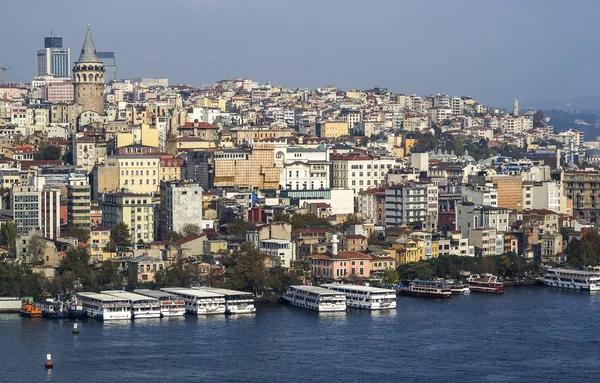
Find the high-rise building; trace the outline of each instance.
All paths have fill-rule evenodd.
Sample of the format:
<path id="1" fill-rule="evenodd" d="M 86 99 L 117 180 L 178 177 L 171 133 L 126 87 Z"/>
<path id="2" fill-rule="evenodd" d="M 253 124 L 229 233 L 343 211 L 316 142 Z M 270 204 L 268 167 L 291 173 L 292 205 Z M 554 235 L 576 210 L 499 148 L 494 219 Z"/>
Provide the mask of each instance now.
<path id="1" fill-rule="evenodd" d="M 36 76 L 51 76 L 63 78 L 71 78 L 70 55 L 70 48 L 62 48 L 62 37 L 54 36 L 44 38 L 44 49 L 37 49 L 37 67 Z"/>
<path id="2" fill-rule="evenodd" d="M 93 41 L 90 33 L 89 24 L 84 42 L 79 59 L 77 60 L 73 69 L 75 84 L 75 103 L 80 106 L 82 112 L 91 111 L 104 115 L 104 71 L 102 62 L 98 59 Z"/>
<path id="3" fill-rule="evenodd" d="M 115 56 L 115 52 L 97 52 L 98 59 L 103 63 L 104 69 L 104 78 L 106 83 L 112 82 L 117 80 L 117 69 Z"/>
<path id="4" fill-rule="evenodd" d="M 90 212 L 91 206 L 91 192 L 87 174 L 81 172 L 69 174 L 67 190 L 67 201 L 68 223 L 72 227 L 89 231 L 91 226 Z"/>
<path id="5" fill-rule="evenodd" d="M 186 224 L 195 224 L 202 228 L 202 207 L 203 203 L 202 196 L 202 188 L 198 183 L 192 182 L 162 182 L 160 186 L 161 205 L 160 214 L 160 226 L 161 238 L 169 231 L 181 232 Z"/>
<path id="6" fill-rule="evenodd" d="M 129 226 L 132 244 L 149 243 L 154 241 L 154 213 L 155 205 L 151 194 L 119 193 L 105 193 L 101 203 L 103 224 L 108 228 L 112 229 L 117 225 L 123 222 Z"/>
<path id="7" fill-rule="evenodd" d="M 46 188 L 40 189 L 33 185 L 14 185 L 12 189 L 12 206 L 14 219 L 18 233 L 26 233 L 33 230 L 41 230 L 43 237 L 51 239 L 57 239 L 60 235 L 60 189 L 52 188 Z"/>

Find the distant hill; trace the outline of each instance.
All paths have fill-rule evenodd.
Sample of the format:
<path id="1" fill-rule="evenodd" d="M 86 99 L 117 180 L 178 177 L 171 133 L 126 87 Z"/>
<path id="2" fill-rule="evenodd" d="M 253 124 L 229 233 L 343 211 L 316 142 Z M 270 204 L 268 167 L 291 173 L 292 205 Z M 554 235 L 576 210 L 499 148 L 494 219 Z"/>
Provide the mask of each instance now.
<path id="1" fill-rule="evenodd" d="M 568 111 L 556 109 L 552 109 L 550 110 L 543 110 L 545 116 L 549 119 L 548 124 L 552 126 L 557 131 L 565 131 L 572 128 L 584 132 L 586 141 L 595 141 L 596 137 L 600 136 L 600 113 L 577 111 Z"/>
<path id="2" fill-rule="evenodd" d="M 579 97 L 561 100 L 545 101 L 529 102 L 525 101 L 520 103 L 520 107 L 527 109 L 546 109 L 544 110 L 557 109 L 566 111 L 579 112 L 585 111 L 594 112 L 600 112 L 600 94 L 595 96 Z"/>

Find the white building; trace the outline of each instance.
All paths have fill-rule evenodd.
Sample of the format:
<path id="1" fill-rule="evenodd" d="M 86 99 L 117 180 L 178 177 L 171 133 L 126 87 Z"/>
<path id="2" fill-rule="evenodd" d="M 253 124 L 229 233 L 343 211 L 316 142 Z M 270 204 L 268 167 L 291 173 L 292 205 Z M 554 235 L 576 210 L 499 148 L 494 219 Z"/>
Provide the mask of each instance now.
<path id="1" fill-rule="evenodd" d="M 385 226 L 399 226 L 403 224 L 407 224 L 415 226 L 420 226 L 423 230 L 428 231 L 436 230 L 438 218 L 438 188 L 434 185 L 430 184 L 409 183 L 405 184 L 388 186 L 386 189 L 385 200 Z"/>
<path id="2" fill-rule="evenodd" d="M 563 186 L 562 182 L 553 181 L 531 182 L 524 181 L 522 189 L 523 209 L 545 209 L 553 211 L 557 213 L 564 213 L 562 207 L 561 201 L 563 198 Z"/>
<path id="3" fill-rule="evenodd" d="M 395 159 L 382 157 L 361 151 L 350 151 L 352 152 L 341 154 L 335 154 L 331 157 L 332 171 L 332 188 L 348 188 L 354 190 L 355 196 L 361 191 L 382 185 L 386 180 L 386 174 L 395 166 Z"/>
<path id="4" fill-rule="evenodd" d="M 35 185 L 13 185 L 11 192 L 11 202 L 12 212 L 18 233 L 26 233 L 33 230 L 40 230 L 44 238 L 55 239 L 60 236 L 60 189 L 48 189 L 36 188 Z"/>
<path id="5" fill-rule="evenodd" d="M 463 237 L 468 237 L 471 230 L 479 228 L 489 228 L 501 232 L 506 232 L 509 228 L 509 209 L 499 208 L 488 206 L 477 206 L 473 203 L 465 202 L 456 205 L 456 230 L 460 231 Z"/>
<path id="6" fill-rule="evenodd" d="M 291 267 L 291 262 L 296 259 L 297 255 L 296 246 L 296 242 L 291 240 L 285 239 L 267 239 L 259 241 L 258 249 L 268 257 L 272 258 L 277 259 L 281 266 L 287 268 Z"/>
<path id="7" fill-rule="evenodd" d="M 175 182 L 164 182 L 160 184 L 161 198 L 160 221 L 160 228 L 163 235 L 169 231 L 173 231 L 181 233 L 185 225 L 192 224 L 202 227 L 203 207 L 202 188 L 198 183 Z"/>
<path id="8" fill-rule="evenodd" d="M 469 202 L 474 204 L 478 206 L 485 206 L 498 207 L 498 193 L 497 186 L 491 182 L 489 182 L 484 185 L 466 185 L 461 188 L 461 196 L 463 202 Z"/>

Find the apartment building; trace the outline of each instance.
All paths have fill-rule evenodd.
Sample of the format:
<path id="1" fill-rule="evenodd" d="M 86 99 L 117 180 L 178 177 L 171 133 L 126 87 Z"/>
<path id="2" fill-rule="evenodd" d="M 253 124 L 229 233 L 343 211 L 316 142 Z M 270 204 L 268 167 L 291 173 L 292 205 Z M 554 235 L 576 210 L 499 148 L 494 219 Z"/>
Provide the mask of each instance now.
<path id="1" fill-rule="evenodd" d="M 469 240 L 469 244 L 474 245 L 476 254 L 480 256 L 491 256 L 497 254 L 497 231 L 492 228 L 488 228 L 479 227 L 470 230 L 468 236 Z"/>
<path id="2" fill-rule="evenodd" d="M 168 231 L 173 231 L 181 233 L 185 225 L 190 224 L 195 224 L 202 228 L 203 207 L 202 188 L 198 183 L 188 182 L 162 182 L 160 186 L 160 223 L 159 228 L 161 239 Z"/>
<path id="3" fill-rule="evenodd" d="M 386 157 L 379 156 L 358 150 L 347 153 L 335 153 L 331 156 L 332 178 L 332 188 L 339 188 L 352 189 L 356 197 L 362 191 L 376 187 L 385 183 L 387 174 L 395 166 L 395 159 Z"/>
<path id="4" fill-rule="evenodd" d="M 13 185 L 11 192 L 11 202 L 12 212 L 18 233 L 26 233 L 35 230 L 40 230 L 43 237 L 50 239 L 57 239 L 60 235 L 60 189 L 48 188 L 50 189 L 38 189 L 33 185 Z"/>
<path id="5" fill-rule="evenodd" d="M 349 135 L 349 124 L 344 121 L 338 121 L 330 120 L 326 121 L 316 122 L 315 127 L 315 134 L 317 137 L 335 139 L 340 137 Z"/>
<path id="6" fill-rule="evenodd" d="M 404 224 L 419 227 L 423 230 L 430 232 L 436 230 L 438 218 L 438 188 L 433 184 L 408 183 L 404 184 L 387 186 L 385 190 L 385 226 L 400 226 Z"/>
<path id="7" fill-rule="evenodd" d="M 82 174 L 73 173 L 69 175 L 67 189 L 67 200 L 68 224 L 76 228 L 89 231 L 91 226 L 90 210 L 91 208 L 91 191 L 87 175 Z"/>
<path id="8" fill-rule="evenodd" d="M 600 171 L 596 170 L 576 170 L 572 171 L 566 171 L 562 174 L 566 197 L 571 200 L 573 204 L 573 214 L 575 217 L 585 219 L 594 224 L 599 222 L 598 219 L 600 216 Z"/>
<path id="9" fill-rule="evenodd" d="M 464 202 L 456 205 L 456 230 L 460 231 L 463 237 L 465 238 L 469 236 L 469 231 L 478 228 L 491 228 L 499 232 L 504 232 L 509 230 L 509 217 L 510 211 L 509 209 L 499 208 L 488 206 L 478 206 L 470 202 Z"/>
<path id="10" fill-rule="evenodd" d="M 132 245 L 142 243 L 149 243 L 154 241 L 154 215 L 155 203 L 151 194 L 129 193 L 107 193 L 102 196 L 101 204 L 103 225 L 112 230 L 116 226 L 122 222 L 127 224 L 130 230 Z"/>
<path id="11" fill-rule="evenodd" d="M 358 210 L 364 223 L 368 224 L 381 225 L 385 225 L 385 186 L 378 187 L 365 190 L 359 193 L 358 202 Z"/>

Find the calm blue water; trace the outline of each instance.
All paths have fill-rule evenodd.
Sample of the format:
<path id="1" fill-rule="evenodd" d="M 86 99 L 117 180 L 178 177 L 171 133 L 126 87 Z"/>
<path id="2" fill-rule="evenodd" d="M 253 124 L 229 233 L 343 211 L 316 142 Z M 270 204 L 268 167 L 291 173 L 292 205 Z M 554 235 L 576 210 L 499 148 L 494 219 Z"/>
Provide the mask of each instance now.
<path id="1" fill-rule="evenodd" d="M 537 287 L 508 288 L 503 296 L 473 294 L 445 301 L 401 296 L 396 312 L 374 313 L 359 311 L 325 315 L 281 305 L 261 305 L 256 316 L 185 318 L 108 323 L 85 320 L 80 324 L 80 335 L 72 335 L 72 322 L 65 320 L 30 319 L 8 314 L 0 315 L 0 348 L 2 364 L 1 382 L 66 382 L 167 381 L 190 382 L 222 381 L 229 382 L 373 382 L 388 381 L 433 382 L 543 382 L 600 381 L 600 294 L 595 295 Z M 53 355 L 54 369 L 49 373 L 43 367 L 46 352 Z"/>

